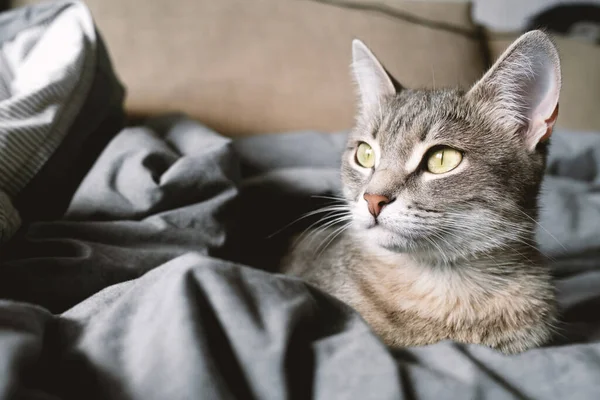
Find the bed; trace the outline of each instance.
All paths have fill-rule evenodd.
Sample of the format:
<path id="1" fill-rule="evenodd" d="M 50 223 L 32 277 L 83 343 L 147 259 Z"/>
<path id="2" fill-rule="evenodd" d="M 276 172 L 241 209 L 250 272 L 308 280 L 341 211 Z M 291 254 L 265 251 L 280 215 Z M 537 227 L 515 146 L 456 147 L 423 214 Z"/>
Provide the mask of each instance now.
<path id="1" fill-rule="evenodd" d="M 1 75 L 7 89 L 0 103 L 0 155 L 15 145 L 15 136 L 27 138 L 29 158 L 40 157 L 30 174 L 14 169 L 24 184 L 0 187 L 6 202 L 1 210 L 8 215 L 18 209 L 20 218 L 6 218 L 12 228 L 4 230 L 0 258 L 0 398 L 37 399 L 280 399 L 285 398 L 314 399 L 591 399 L 600 398 L 600 234 L 600 133 L 558 130 L 554 135 L 541 201 L 542 209 L 538 234 L 539 246 L 549 259 L 557 282 L 563 324 L 554 344 L 509 357 L 484 347 L 445 342 L 429 346 L 392 351 L 384 346 L 354 310 L 303 282 L 274 272 L 292 236 L 316 221 L 309 218 L 289 224 L 300 216 L 325 204 L 339 189 L 338 165 L 346 133 L 296 132 L 231 139 L 186 116 L 172 113 L 132 126 L 124 126 L 121 102 L 125 91 L 113 73 L 88 10 L 77 2 L 66 1 L 4 14 L 0 20 L 4 72 L 22 68 L 42 50 L 58 20 L 69 29 L 78 52 L 34 88 L 15 97 L 14 73 Z M 31 113 L 35 118 L 25 118 L 14 110 Z M 9 174 L 1 162 L 0 177 Z M 37 150 L 49 143 L 46 153 Z"/>

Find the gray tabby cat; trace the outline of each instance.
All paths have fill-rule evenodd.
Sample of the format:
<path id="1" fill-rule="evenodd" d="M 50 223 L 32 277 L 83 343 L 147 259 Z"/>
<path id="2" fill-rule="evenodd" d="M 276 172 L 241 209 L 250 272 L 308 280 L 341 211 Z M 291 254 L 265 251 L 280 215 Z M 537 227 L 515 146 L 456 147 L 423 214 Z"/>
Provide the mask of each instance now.
<path id="1" fill-rule="evenodd" d="M 315 251 L 314 243 L 322 243 L 332 236 L 330 231 L 314 232 L 316 240 L 304 241 L 287 256 L 283 268 L 284 272 L 302 277 L 355 308 L 387 344 L 394 347 L 424 345 L 447 339 L 490 346 L 506 353 L 517 353 L 546 343 L 551 337 L 556 319 L 555 294 L 550 274 L 534 241 L 537 213 L 537 198 L 545 166 L 548 140 L 557 116 L 561 79 L 559 57 L 551 40 L 542 31 L 532 31 L 523 35 L 511 45 L 493 66 L 471 89 L 415 90 L 399 87 L 363 42 L 353 41 L 353 72 L 359 88 L 360 111 L 342 160 L 343 192 L 350 226 L 320 253 Z"/>

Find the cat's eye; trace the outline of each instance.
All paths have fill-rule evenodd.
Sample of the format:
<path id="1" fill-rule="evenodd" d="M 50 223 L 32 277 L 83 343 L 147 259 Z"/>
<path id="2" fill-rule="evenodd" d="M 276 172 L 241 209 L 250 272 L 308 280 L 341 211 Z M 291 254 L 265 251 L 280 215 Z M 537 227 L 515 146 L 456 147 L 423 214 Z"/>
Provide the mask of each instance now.
<path id="1" fill-rule="evenodd" d="M 356 152 L 356 160 L 359 165 L 365 168 L 372 168 L 375 163 L 375 154 L 373 148 L 368 144 L 362 141 L 358 146 Z"/>
<path id="2" fill-rule="evenodd" d="M 454 169 L 461 163 L 462 159 L 462 153 L 455 149 L 448 147 L 442 147 L 430 153 L 427 162 L 427 167 L 428 171 L 434 174 L 441 174 L 446 173 Z"/>

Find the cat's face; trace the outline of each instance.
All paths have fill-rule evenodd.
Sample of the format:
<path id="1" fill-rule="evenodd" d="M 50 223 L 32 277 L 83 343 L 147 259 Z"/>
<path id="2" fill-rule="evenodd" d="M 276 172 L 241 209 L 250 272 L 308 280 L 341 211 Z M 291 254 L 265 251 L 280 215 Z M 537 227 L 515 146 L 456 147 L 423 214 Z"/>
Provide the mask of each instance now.
<path id="1" fill-rule="evenodd" d="M 429 91 L 398 89 L 371 53 L 359 42 L 354 43 L 354 70 L 361 94 L 361 110 L 342 160 L 343 190 L 353 215 L 353 228 L 367 240 L 392 251 L 409 252 L 432 252 L 451 257 L 482 251 L 530 237 L 536 212 L 536 200 L 545 164 L 546 142 L 556 116 L 560 76 L 556 52 L 551 42 L 539 31 L 515 43 L 482 80 L 466 93 L 456 90 Z"/>

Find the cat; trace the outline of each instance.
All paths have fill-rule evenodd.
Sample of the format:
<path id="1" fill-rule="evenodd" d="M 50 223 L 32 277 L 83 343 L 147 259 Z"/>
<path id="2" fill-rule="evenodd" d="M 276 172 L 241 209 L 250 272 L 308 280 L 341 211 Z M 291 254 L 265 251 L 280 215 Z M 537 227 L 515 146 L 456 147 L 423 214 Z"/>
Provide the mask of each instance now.
<path id="1" fill-rule="evenodd" d="M 543 256 L 535 245 L 534 235 L 538 213 L 537 199 L 545 167 L 550 135 L 557 117 L 561 77 L 559 55 L 551 39 L 543 31 L 526 32 L 512 44 L 478 82 L 468 89 L 416 90 L 402 87 L 387 71 L 365 44 L 356 38 L 352 43 L 352 71 L 358 87 L 359 110 L 342 159 L 341 173 L 344 203 L 340 220 L 351 220 L 346 230 L 314 230 L 312 240 L 302 242 L 289 252 L 282 263 L 282 272 L 300 277 L 353 307 L 389 347 L 428 345 L 444 340 L 485 345 L 507 354 L 519 353 L 548 343 L 556 331 L 557 311 L 553 281 Z M 322 251 L 316 252 L 314 243 L 332 242 Z"/>

